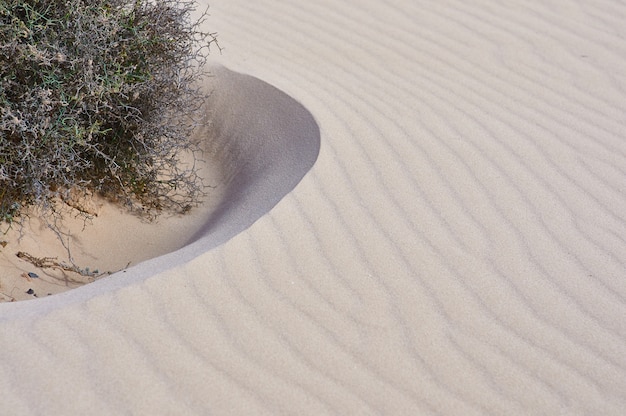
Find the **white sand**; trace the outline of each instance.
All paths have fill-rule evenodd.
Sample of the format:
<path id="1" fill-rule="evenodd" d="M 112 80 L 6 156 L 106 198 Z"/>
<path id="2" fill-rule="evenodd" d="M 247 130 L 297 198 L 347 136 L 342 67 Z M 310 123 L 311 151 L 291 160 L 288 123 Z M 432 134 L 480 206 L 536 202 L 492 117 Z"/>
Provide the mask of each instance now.
<path id="1" fill-rule="evenodd" d="M 184 248 L 75 290 L 33 301 L 0 304 L 0 414 L 275 414 L 622 415 L 626 406 L 626 79 L 626 6 L 617 1 L 545 2 L 364 0 L 276 1 L 212 0 L 208 29 L 218 31 L 225 51 L 213 60 L 233 70 L 216 70 L 214 150 L 223 162 L 218 175 L 223 197 Z"/>

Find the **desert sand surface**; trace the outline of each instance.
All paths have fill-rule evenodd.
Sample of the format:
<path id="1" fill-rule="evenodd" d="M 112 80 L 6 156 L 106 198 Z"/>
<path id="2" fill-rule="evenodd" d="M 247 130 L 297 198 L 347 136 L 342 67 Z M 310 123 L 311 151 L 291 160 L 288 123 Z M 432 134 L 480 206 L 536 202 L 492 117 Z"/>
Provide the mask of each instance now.
<path id="1" fill-rule="evenodd" d="M 212 173 L 218 198 L 195 214 L 199 219 L 188 233 L 159 243 L 168 252 L 73 290 L 28 301 L 0 304 L 0 414 L 379 415 L 623 415 L 626 404 L 626 5 L 619 1 L 373 0 L 268 1 L 212 0 L 206 29 L 218 32 L 223 52 L 212 56 L 210 127 L 200 132 L 217 167 Z"/>
<path id="2" fill-rule="evenodd" d="M 141 262 L 176 250 L 189 244 L 190 240 L 207 222 L 211 215 L 222 202 L 224 189 L 223 173 L 220 163 L 207 148 L 195 159 L 189 154 L 183 158 L 190 163 L 196 163 L 206 194 L 189 213 L 163 212 L 156 216 L 129 210 L 121 204 L 96 195 L 81 196 L 65 202 L 58 201 L 57 209 L 63 210 L 61 215 L 43 215 L 39 209 L 28 209 L 21 218 L 12 224 L 4 224 L 0 240 L 0 302 L 11 302 L 49 296 L 79 287 L 118 272 L 125 273 L 126 269 Z"/>

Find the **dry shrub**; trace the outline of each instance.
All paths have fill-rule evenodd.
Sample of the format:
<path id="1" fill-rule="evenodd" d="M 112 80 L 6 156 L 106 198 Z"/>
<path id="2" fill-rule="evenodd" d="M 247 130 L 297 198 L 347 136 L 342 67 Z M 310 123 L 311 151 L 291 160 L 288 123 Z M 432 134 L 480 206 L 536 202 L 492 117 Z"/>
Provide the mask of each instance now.
<path id="1" fill-rule="evenodd" d="M 0 4 L 0 218 L 11 222 L 27 207 L 35 206 L 47 212 L 58 212 L 57 204 L 70 192 L 98 193 L 122 201 L 132 209 L 153 213 L 166 209 L 185 211 L 197 203 L 205 189 L 192 164 L 180 164 L 181 155 L 198 151 L 191 134 L 196 124 L 194 118 L 203 103 L 204 95 L 197 81 L 206 74 L 203 68 L 210 46 L 216 44 L 215 35 L 198 30 L 201 21 L 191 21 L 191 14 L 197 5 L 192 1 L 168 0 L 2 0 Z"/>

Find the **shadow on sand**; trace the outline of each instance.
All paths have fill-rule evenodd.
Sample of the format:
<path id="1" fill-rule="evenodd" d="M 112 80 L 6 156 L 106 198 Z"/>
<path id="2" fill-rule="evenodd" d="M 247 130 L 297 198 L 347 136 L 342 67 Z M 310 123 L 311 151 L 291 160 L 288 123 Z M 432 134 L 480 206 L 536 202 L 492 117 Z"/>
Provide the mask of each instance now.
<path id="1" fill-rule="evenodd" d="M 220 196 L 219 203 L 211 205 L 210 211 L 202 214 L 206 220 L 190 234 L 186 245 L 175 251 L 145 261 L 118 273 L 73 290 L 33 301 L 0 304 L 1 320 L 41 314 L 75 302 L 81 302 L 100 294 L 141 281 L 157 273 L 180 265 L 224 243 L 247 228 L 269 211 L 300 182 L 316 161 L 320 147 L 320 130 L 312 115 L 298 102 L 276 88 L 254 77 L 234 72 L 223 67 L 214 67 L 207 87 L 211 93 L 208 102 L 207 118 L 211 123 L 198 132 L 205 145 L 209 161 L 218 164 L 217 177 L 211 178 Z"/>

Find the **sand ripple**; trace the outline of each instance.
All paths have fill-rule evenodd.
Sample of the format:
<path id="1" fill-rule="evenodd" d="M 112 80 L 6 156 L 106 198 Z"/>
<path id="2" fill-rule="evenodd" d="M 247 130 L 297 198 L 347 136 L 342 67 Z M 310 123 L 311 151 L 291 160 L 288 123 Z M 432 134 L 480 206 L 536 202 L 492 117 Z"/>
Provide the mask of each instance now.
<path id="1" fill-rule="evenodd" d="M 626 79 L 625 6 L 618 1 L 462 1 L 350 0 L 305 2 L 293 0 L 212 0 L 212 19 L 226 49 L 218 60 L 236 71 L 254 75 L 299 100 L 319 125 L 321 146 L 316 164 L 296 187 L 317 153 L 312 146 L 296 147 L 280 162 L 281 145 L 249 154 L 249 164 L 227 164 L 256 185 L 239 184 L 231 199 L 186 250 L 158 259 L 134 274 L 133 284 L 94 289 L 88 300 L 82 298 L 44 310 L 38 304 L 4 308 L 0 344 L 0 389 L 19 413 L 95 408 L 111 413 L 324 414 L 442 414 L 446 415 L 621 414 L 626 406 L 626 164 Z M 277 178 L 253 175 L 278 162 L 280 172 L 295 172 L 294 154 L 307 160 L 282 200 L 258 200 Z M 281 103 L 249 97 L 251 115 L 220 127 L 226 131 L 249 125 L 262 131 L 266 121 L 256 113 Z M 79 392 L 66 390 L 70 381 L 80 386 Z M 272 143 L 274 135 L 260 135 Z"/>

